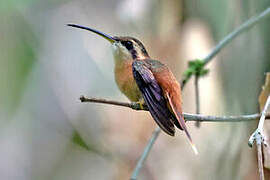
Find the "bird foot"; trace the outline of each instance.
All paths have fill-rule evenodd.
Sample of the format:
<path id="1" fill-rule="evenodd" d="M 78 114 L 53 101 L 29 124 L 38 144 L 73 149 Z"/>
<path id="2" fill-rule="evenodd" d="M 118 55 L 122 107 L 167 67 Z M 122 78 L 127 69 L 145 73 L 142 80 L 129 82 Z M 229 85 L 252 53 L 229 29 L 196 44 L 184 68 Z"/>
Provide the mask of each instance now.
<path id="1" fill-rule="evenodd" d="M 138 103 L 141 109 L 144 109 L 145 105 L 146 106 L 144 102 L 145 101 L 139 101 Z"/>
<path id="2" fill-rule="evenodd" d="M 139 100 L 141 101 L 133 102 L 131 103 L 132 109 L 137 110 L 148 110 L 147 106 L 144 102 L 144 100 Z"/>

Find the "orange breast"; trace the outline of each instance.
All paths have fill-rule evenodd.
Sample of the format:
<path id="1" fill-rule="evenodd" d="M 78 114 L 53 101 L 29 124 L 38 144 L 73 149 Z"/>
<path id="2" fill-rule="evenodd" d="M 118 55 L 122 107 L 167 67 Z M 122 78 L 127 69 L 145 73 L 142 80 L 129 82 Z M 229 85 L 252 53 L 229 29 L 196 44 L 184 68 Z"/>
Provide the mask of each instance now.
<path id="1" fill-rule="evenodd" d="M 137 85 L 133 76 L 132 67 L 132 60 L 127 60 L 115 65 L 115 79 L 119 89 L 120 89 L 121 92 L 127 96 L 129 100 L 134 101 L 138 101 L 142 99 L 142 95 Z"/>

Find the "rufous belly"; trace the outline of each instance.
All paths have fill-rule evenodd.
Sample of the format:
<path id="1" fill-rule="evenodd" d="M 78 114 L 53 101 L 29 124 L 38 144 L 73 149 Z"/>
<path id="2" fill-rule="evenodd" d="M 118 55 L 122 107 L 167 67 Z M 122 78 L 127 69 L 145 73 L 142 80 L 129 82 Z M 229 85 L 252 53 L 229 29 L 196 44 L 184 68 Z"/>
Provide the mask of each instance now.
<path id="1" fill-rule="evenodd" d="M 115 65 L 115 77 L 116 83 L 121 92 L 125 95 L 126 95 L 129 100 L 135 102 L 142 100 L 142 95 L 137 85 L 133 76 L 132 67 L 132 60 L 127 60 Z"/>

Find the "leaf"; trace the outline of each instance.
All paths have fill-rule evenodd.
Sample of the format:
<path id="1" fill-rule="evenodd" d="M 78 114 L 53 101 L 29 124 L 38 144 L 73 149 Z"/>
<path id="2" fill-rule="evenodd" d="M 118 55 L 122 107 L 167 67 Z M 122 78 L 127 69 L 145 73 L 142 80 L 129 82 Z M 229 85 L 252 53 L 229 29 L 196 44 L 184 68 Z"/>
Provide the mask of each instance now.
<path id="1" fill-rule="evenodd" d="M 82 138 L 78 132 L 79 131 L 74 130 L 73 132 L 72 139 L 71 139 L 74 144 L 79 146 L 86 150 L 96 154 L 105 158 L 112 158 L 112 155 L 106 151 L 103 150 L 105 149 L 98 144 L 92 144 L 88 145 Z"/>
<path id="2" fill-rule="evenodd" d="M 72 138 L 72 142 L 89 151 L 90 149 L 90 148 L 84 141 L 76 130 L 73 132 Z"/>
<path id="3" fill-rule="evenodd" d="M 196 59 L 197 60 L 189 61 L 188 64 L 188 68 L 184 73 L 185 79 L 187 79 L 191 77 L 193 75 L 200 76 L 200 77 L 204 76 L 208 74 L 209 70 L 204 68 L 204 62 L 202 60 Z"/>
<path id="4" fill-rule="evenodd" d="M 209 70 L 210 69 L 203 69 L 201 70 L 199 75 L 202 76 L 204 76 L 208 74 Z"/>

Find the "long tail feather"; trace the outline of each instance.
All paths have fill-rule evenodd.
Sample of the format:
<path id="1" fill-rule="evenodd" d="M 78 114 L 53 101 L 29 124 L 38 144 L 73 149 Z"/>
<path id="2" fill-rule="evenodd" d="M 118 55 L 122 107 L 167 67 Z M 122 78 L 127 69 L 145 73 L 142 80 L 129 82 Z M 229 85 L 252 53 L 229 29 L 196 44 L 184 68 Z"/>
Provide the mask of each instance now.
<path id="1" fill-rule="evenodd" d="M 177 108 L 172 101 L 172 100 L 168 93 L 166 93 L 167 98 L 169 101 L 169 103 L 173 112 L 182 128 L 187 136 L 188 137 L 189 143 L 190 143 L 193 150 L 196 155 L 198 154 L 198 151 L 194 143 L 193 142 L 191 137 L 189 133 L 185 124 L 185 122 L 182 114 L 178 111 L 177 112 Z"/>

